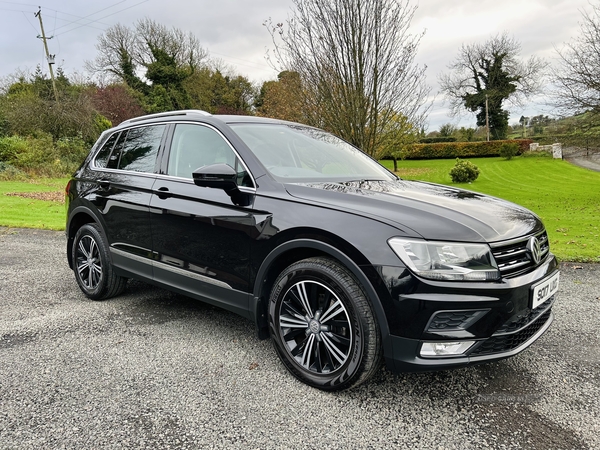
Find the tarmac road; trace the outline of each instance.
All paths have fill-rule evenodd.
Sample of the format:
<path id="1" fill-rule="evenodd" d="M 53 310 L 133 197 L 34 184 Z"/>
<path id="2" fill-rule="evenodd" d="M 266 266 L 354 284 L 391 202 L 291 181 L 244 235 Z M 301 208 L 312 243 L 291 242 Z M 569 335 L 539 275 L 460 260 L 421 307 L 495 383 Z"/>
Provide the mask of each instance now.
<path id="1" fill-rule="evenodd" d="M 103 302 L 88 301 L 80 292 L 66 263 L 64 234 L 60 232 L 0 229 L 0 449 L 110 449 L 229 448 L 292 449 L 383 448 L 471 449 L 490 448 L 565 449 L 600 448 L 600 265 L 563 264 L 558 302 L 554 306 L 555 320 L 548 333 L 526 351 L 509 360 L 457 370 L 433 373 L 393 375 L 383 369 L 371 382 L 347 393 L 325 393 L 296 382 L 280 364 L 270 342 L 257 340 L 251 323 L 232 314 L 138 282 L 132 282 L 123 296 Z"/>

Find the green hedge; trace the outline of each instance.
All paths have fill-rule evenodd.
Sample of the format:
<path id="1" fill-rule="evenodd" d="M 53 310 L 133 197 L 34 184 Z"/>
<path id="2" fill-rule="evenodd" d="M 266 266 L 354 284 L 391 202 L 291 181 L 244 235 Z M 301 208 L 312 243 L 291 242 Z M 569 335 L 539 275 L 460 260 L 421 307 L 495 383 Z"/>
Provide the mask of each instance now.
<path id="1" fill-rule="evenodd" d="M 404 150 L 397 155 L 398 159 L 418 160 L 419 159 L 448 159 L 474 157 L 488 157 L 499 156 L 502 146 L 507 143 L 517 143 L 519 147 L 518 155 L 529 149 L 529 144 L 534 141 L 527 139 L 520 139 L 518 140 L 507 140 L 475 142 L 450 142 L 446 143 L 414 144 L 405 146 Z"/>
<path id="2" fill-rule="evenodd" d="M 425 144 L 432 143 L 434 143 L 456 142 L 457 138 L 452 136 L 446 136 L 442 137 L 437 137 L 423 138 L 419 139 L 419 143 Z"/>

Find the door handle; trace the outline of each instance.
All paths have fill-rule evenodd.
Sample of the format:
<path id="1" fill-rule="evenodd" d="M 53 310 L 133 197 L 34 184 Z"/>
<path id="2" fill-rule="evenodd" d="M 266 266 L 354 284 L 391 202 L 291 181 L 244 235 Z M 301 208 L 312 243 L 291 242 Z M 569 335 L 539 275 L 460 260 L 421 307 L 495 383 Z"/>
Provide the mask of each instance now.
<path id="1" fill-rule="evenodd" d="M 101 189 L 104 190 L 109 190 L 110 186 L 110 181 L 106 180 L 101 180 L 98 182 Z"/>
<path id="2" fill-rule="evenodd" d="M 166 199 L 172 196 L 172 195 L 167 187 L 161 187 L 157 189 L 156 194 L 159 198 L 160 199 Z"/>

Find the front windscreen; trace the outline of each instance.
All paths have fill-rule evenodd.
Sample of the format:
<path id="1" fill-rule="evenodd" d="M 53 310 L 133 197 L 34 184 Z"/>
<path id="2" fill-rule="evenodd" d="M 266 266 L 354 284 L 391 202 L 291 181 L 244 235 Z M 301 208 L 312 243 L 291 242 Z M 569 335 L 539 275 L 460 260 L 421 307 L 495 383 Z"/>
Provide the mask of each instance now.
<path id="1" fill-rule="evenodd" d="M 384 180 L 392 180 L 396 179 L 392 174 L 358 149 L 329 133 L 318 129 L 302 126 L 282 124 L 237 123 L 229 125 L 252 151 L 268 171 L 277 179 L 282 182 L 327 181 Z"/>

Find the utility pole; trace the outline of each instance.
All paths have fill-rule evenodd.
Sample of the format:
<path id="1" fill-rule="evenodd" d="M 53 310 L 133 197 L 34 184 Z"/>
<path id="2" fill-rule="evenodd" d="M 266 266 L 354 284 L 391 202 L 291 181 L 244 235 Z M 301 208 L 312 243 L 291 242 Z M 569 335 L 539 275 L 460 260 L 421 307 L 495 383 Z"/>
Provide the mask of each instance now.
<path id="1" fill-rule="evenodd" d="M 58 95 L 54 75 L 52 64 L 53 65 L 55 61 L 55 55 L 50 55 L 48 49 L 47 40 L 52 38 L 52 36 L 47 38 L 44 31 L 41 13 L 41 6 L 39 10 L 35 15 L 39 19 L 41 31 L 41 35 L 36 36 L 42 40 L 44 45 L 46 55 L 48 62 L 49 70 L 51 78 L 54 95 L 57 102 L 58 102 Z"/>
<path id="2" fill-rule="evenodd" d="M 488 143 L 490 140 L 489 120 L 488 107 L 488 95 L 486 92 L 486 101 L 485 105 L 486 109 L 486 122 L 487 138 Z"/>

